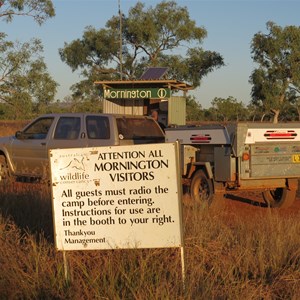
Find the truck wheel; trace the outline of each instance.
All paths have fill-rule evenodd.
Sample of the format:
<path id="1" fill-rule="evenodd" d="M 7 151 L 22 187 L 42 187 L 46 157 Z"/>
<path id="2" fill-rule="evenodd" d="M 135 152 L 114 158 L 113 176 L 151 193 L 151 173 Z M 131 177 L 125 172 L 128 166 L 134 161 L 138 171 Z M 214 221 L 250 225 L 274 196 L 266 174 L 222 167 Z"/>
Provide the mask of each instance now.
<path id="1" fill-rule="evenodd" d="M 264 191 L 262 194 L 265 201 L 271 208 L 286 208 L 291 206 L 295 200 L 296 194 L 296 190 L 290 190 L 286 188 L 277 188 L 273 190 Z"/>
<path id="2" fill-rule="evenodd" d="M 208 179 L 203 170 L 198 170 L 194 175 L 191 182 L 191 187 L 190 191 L 192 200 L 196 203 L 200 204 L 205 207 L 215 207 L 219 206 L 220 203 L 221 205 L 221 197 L 215 197 L 213 189 L 213 185 L 212 180 Z"/>
<path id="3" fill-rule="evenodd" d="M 0 156 L 0 182 L 1 184 L 6 183 L 10 181 L 9 169 L 8 168 L 7 162 L 5 156 L 1 155 Z"/>

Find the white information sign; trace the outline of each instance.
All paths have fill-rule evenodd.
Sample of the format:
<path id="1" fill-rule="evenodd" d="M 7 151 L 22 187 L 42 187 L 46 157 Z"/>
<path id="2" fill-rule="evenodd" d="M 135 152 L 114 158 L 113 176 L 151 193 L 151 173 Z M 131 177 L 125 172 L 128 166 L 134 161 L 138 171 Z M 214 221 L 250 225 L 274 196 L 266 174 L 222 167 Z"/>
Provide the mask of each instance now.
<path id="1" fill-rule="evenodd" d="M 56 246 L 58 250 L 87 250 L 125 248 L 145 248 L 182 247 L 181 210 L 181 189 L 178 150 L 178 145 L 174 143 L 166 143 L 164 144 L 156 144 L 68 149 L 54 149 L 49 151 L 51 170 L 53 214 Z"/>

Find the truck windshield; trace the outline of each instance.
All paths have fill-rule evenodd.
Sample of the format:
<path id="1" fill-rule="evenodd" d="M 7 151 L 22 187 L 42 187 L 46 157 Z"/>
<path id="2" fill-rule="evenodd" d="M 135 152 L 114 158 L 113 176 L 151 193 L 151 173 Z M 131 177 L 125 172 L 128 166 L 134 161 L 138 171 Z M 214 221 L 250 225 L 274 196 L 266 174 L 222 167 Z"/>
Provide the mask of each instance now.
<path id="1" fill-rule="evenodd" d="M 121 118 L 117 118 L 117 123 L 119 134 L 123 136 L 124 139 L 143 139 L 152 138 L 162 139 L 164 138 L 164 134 L 154 120 L 149 118 L 128 118 L 125 117 Z"/>
<path id="2" fill-rule="evenodd" d="M 49 130 L 54 119 L 53 117 L 48 117 L 50 118 L 40 118 L 37 120 L 23 131 L 22 134 L 22 138 L 31 139 L 45 139 L 47 136 Z"/>

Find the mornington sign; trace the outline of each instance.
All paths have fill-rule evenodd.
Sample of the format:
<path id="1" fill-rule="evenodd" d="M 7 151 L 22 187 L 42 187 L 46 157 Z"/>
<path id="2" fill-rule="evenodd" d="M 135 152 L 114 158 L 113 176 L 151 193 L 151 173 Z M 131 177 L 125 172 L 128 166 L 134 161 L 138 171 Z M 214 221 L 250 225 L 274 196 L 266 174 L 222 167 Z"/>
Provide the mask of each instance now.
<path id="1" fill-rule="evenodd" d="M 107 99 L 162 99 L 169 98 L 171 94 L 170 89 L 168 88 L 150 88 L 146 89 L 140 88 L 136 88 L 132 89 L 104 89 L 104 98 Z"/>

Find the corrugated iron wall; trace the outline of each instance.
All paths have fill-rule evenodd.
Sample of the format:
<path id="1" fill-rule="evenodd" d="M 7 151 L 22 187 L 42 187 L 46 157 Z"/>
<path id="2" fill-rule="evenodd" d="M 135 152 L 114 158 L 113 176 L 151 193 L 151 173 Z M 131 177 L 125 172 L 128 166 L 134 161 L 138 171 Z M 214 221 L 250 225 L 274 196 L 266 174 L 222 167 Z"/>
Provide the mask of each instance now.
<path id="1" fill-rule="evenodd" d="M 103 112 L 106 113 L 120 114 L 139 115 L 143 115 L 143 107 L 144 103 L 143 99 L 120 99 L 108 100 L 104 99 L 103 102 Z"/>
<path id="2" fill-rule="evenodd" d="M 168 105 L 168 125 L 175 125 L 173 124 L 180 125 L 186 125 L 186 98 L 183 96 L 172 96 L 169 98 Z"/>
<path id="3" fill-rule="evenodd" d="M 186 125 L 186 98 L 183 96 L 171 96 L 168 101 L 164 101 L 160 103 L 162 114 L 162 118 L 164 114 L 168 121 L 168 125 Z M 135 115 L 141 115 L 145 114 L 144 109 L 144 99 L 119 99 L 109 100 L 103 99 L 103 112 L 106 113 L 122 114 Z"/>

